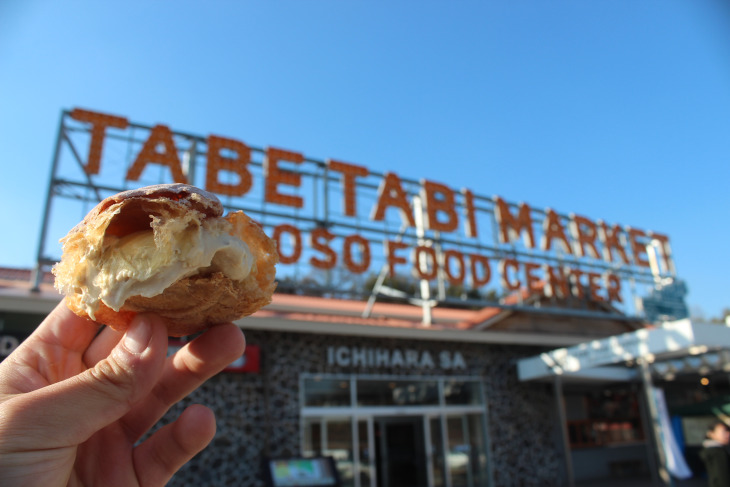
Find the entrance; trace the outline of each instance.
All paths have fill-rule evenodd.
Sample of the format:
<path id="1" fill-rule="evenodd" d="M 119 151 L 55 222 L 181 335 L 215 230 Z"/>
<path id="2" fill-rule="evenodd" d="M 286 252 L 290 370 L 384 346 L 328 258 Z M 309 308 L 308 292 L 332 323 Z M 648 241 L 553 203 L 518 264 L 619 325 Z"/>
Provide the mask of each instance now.
<path id="1" fill-rule="evenodd" d="M 304 456 L 324 455 L 334 457 L 343 487 L 487 487 L 491 484 L 485 403 L 480 381 L 470 378 L 435 378 L 344 376 L 318 376 L 302 376 L 302 446 L 301 451 Z"/>
<path id="2" fill-rule="evenodd" d="M 378 487 L 421 487 L 428 484 L 427 477 L 426 444 L 424 440 L 423 417 L 386 417 L 376 419 L 374 424 L 376 441 L 376 463 L 377 467 Z"/>

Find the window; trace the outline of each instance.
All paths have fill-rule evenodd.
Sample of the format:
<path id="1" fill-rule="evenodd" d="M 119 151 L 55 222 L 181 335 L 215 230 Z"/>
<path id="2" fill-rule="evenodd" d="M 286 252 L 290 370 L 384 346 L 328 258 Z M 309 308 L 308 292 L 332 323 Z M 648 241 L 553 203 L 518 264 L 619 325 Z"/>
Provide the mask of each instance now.
<path id="1" fill-rule="evenodd" d="M 439 405 L 438 385 L 436 381 L 387 380 L 357 380 L 357 405 L 362 406 L 394 406 L 417 405 Z"/>
<path id="2" fill-rule="evenodd" d="M 350 381 L 341 379 L 329 379 L 317 377 L 309 379 L 304 379 L 304 399 L 303 404 L 306 406 L 344 406 L 349 405 L 351 401 L 350 394 Z"/>

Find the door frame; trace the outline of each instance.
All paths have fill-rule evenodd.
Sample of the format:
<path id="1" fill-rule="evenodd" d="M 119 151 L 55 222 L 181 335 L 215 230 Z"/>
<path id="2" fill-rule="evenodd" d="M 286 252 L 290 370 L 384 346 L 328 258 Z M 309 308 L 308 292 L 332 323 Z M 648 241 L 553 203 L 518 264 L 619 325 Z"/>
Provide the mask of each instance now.
<path id="1" fill-rule="evenodd" d="M 330 374 L 300 374 L 300 404 L 304 404 L 304 379 L 310 379 L 315 377 L 350 381 L 351 399 L 350 406 L 324 407 L 301 407 L 300 412 L 300 431 L 304 431 L 305 420 L 320 419 L 323 430 L 322 437 L 326 443 L 326 422 L 349 420 L 351 425 L 354 478 L 354 487 L 377 487 L 377 465 L 375 459 L 375 446 L 374 423 L 376 418 L 393 417 L 420 417 L 423 429 L 428 487 L 434 487 L 434 446 L 431 442 L 431 420 L 435 418 L 439 420 L 442 449 L 442 462 L 444 470 L 444 487 L 452 487 L 448 458 L 448 434 L 446 421 L 448 417 L 472 414 L 481 416 L 486 460 L 486 477 L 488 486 L 493 486 L 493 477 L 489 436 L 487 405 L 482 381 L 478 377 L 448 376 L 381 376 Z M 440 402 L 438 405 L 417 406 L 357 406 L 355 383 L 357 379 L 408 380 L 416 381 L 425 380 L 438 382 Z M 445 381 L 472 381 L 481 385 L 481 404 L 469 405 L 447 405 L 444 401 L 443 386 Z M 371 461 L 370 485 L 363 485 L 360 481 L 360 450 L 359 425 L 360 421 L 366 421 L 368 440 L 368 455 Z M 305 452 L 305 436 L 300 434 L 300 451 Z"/>

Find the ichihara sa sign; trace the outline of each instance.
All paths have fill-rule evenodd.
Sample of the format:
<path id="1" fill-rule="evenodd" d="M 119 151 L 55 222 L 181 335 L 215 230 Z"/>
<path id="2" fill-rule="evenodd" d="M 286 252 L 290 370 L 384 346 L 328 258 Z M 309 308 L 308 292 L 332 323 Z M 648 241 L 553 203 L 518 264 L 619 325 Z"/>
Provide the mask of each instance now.
<path id="1" fill-rule="evenodd" d="M 455 190 L 439 182 L 421 180 L 417 191 L 409 191 L 398 174 L 389 171 L 380 176 L 374 199 L 369 208 L 359 202 L 365 179 L 374 175 L 367 167 L 334 159 L 319 164 L 338 182 L 337 196 L 341 203 L 342 228 L 355 228 L 346 219 L 380 222 L 393 212 L 398 212 L 402 228 L 415 231 L 419 239 L 382 238 L 382 260 L 390 275 L 395 276 L 399 269 L 408 269 L 420 280 L 443 279 L 451 284 L 478 289 L 493 283 L 500 284 L 506 293 L 524 289 L 550 296 L 587 298 L 598 301 L 622 302 L 622 278 L 651 275 L 650 268 L 661 268 L 668 276 L 675 273 L 668 237 L 663 234 L 604 222 L 573 214 L 565 217 L 550 209 L 536 210 L 525 203 L 511 204 L 499 197 L 487 198 L 477 195 L 470 189 Z M 282 208 L 299 210 L 306 207 L 302 189 L 305 162 L 312 162 L 300 152 L 271 147 L 263 148 L 262 170 L 258 180 L 252 169 L 254 150 L 241 140 L 217 135 L 197 138 L 207 146 L 203 189 L 225 197 L 244 197 L 257 186 L 265 203 Z M 378 243 L 357 233 L 336 236 L 331 225 L 315 225 L 305 236 L 303 230 L 291 222 L 281 222 L 271 228 L 270 236 L 279 244 L 281 264 L 295 264 L 301 259 L 303 247 L 311 252 L 308 264 L 317 269 L 341 268 L 357 276 L 370 271 Z M 189 183 L 173 132 L 167 125 L 157 124 L 150 128 L 139 150 L 133 156 L 124 176 L 127 181 L 139 181 L 144 171 L 153 166 L 168 172 L 174 182 Z M 110 133 L 129 130 L 135 126 L 125 117 L 76 108 L 68 114 L 89 132 L 89 142 L 84 170 L 88 179 L 104 171 L 103 150 Z M 493 223 L 493 243 L 484 245 L 478 218 L 487 212 Z M 458 234 L 463 241 L 480 244 L 445 247 L 446 236 Z M 517 245 L 524 251 L 514 252 Z"/>

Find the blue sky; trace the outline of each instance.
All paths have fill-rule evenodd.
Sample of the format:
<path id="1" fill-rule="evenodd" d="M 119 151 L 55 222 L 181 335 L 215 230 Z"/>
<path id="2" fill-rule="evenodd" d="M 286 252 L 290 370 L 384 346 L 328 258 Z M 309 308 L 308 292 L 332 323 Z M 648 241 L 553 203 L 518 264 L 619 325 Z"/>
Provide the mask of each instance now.
<path id="1" fill-rule="evenodd" d="M 120 2 L 8 0 L 0 2 L 0 133 L 2 226 L 14 232 L 0 241 L 0 266 L 29 267 L 34 263 L 43 205 L 60 110 L 77 106 L 120 115 L 145 124 L 164 123 L 177 130 L 200 134 L 223 134 L 256 146 L 272 145 L 299 151 L 315 159 L 336 158 L 415 179 L 424 178 L 517 202 L 664 233 L 670 237 L 678 273 L 689 285 L 688 305 L 709 318 L 729 307 L 730 261 L 726 250 L 730 241 L 728 183 L 730 156 L 730 6 L 718 0 L 574 1 L 399 1 L 302 1 Z"/>

